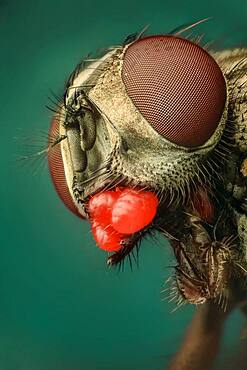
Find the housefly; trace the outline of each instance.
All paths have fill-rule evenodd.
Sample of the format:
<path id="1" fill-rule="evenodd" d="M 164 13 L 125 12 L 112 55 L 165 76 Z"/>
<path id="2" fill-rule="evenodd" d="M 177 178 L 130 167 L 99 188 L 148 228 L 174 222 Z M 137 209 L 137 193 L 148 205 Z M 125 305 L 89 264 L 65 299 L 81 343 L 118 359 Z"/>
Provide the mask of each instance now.
<path id="1" fill-rule="evenodd" d="M 172 33 L 147 36 L 143 33 L 129 36 L 123 44 L 106 49 L 96 58 L 88 58 L 79 63 L 69 78 L 62 98 L 57 105 L 49 133 L 48 159 L 51 176 L 59 196 L 68 208 L 78 216 L 93 223 L 94 235 L 98 243 L 113 252 L 108 258 L 108 265 L 116 265 L 140 247 L 140 241 L 146 234 L 158 232 L 168 238 L 176 261 L 173 278 L 169 280 L 170 297 L 180 305 L 185 302 L 200 304 L 210 300 L 219 300 L 223 308 L 236 291 L 245 291 L 247 228 L 247 49 L 241 48 L 217 51 L 201 46 L 199 38 L 191 39 L 182 36 L 184 32 L 176 30 Z M 130 227 L 130 219 L 141 220 L 135 228 Z M 113 210 L 120 218 L 121 223 L 112 219 Z M 101 210 L 106 217 L 100 225 Z M 97 222 L 93 218 L 95 214 L 99 214 Z M 152 198 L 152 205 L 146 200 Z M 125 206 L 130 208 L 124 213 Z"/>

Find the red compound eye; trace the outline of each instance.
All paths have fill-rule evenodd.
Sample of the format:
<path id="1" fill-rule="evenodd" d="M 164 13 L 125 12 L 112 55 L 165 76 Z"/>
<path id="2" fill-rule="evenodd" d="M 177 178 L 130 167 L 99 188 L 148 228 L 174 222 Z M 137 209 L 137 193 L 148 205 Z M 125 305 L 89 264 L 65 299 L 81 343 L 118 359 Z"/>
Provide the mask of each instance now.
<path id="1" fill-rule="evenodd" d="M 53 182 L 57 192 L 59 196 L 65 205 L 75 214 L 80 217 L 82 217 L 77 210 L 75 206 L 69 191 L 66 180 L 64 170 L 63 161 L 62 157 L 60 143 L 51 148 L 48 152 L 48 163 L 51 176 Z M 53 118 L 49 132 L 49 136 L 49 140 L 52 140 L 50 138 L 56 138 L 59 134 L 59 124 L 58 120 L 54 119 Z"/>
<path id="2" fill-rule="evenodd" d="M 226 99 L 226 85 L 222 72 L 215 61 L 204 49 L 188 40 L 169 35 L 144 38 L 135 42 L 128 47 L 123 57 L 122 78 L 129 96 L 142 115 L 156 131 L 166 139 L 178 145 L 189 147 L 196 147 L 205 143 L 210 137 L 218 126 L 224 107 Z"/>

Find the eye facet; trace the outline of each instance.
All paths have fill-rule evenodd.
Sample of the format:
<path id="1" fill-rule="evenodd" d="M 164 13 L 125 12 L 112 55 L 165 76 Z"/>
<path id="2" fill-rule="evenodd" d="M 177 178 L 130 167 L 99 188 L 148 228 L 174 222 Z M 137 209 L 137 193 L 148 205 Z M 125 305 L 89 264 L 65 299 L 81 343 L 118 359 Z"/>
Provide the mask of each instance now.
<path id="1" fill-rule="evenodd" d="M 80 217 L 82 217 L 77 210 L 75 206 L 67 185 L 64 169 L 60 143 L 57 144 L 48 151 L 48 161 L 49 169 L 53 183 L 58 194 L 60 198 L 66 206 L 68 208 L 75 214 Z M 49 138 L 56 138 L 59 134 L 59 122 L 57 119 L 53 119 L 51 125 L 49 132 Z"/>
<path id="2" fill-rule="evenodd" d="M 155 130 L 167 140 L 178 145 L 191 148 L 203 145 L 211 136 L 217 128 L 224 109 L 226 98 L 226 85 L 224 77 L 217 63 L 204 49 L 188 40 L 169 35 L 145 37 L 133 43 L 126 49 L 123 60 L 122 78 L 128 95 L 142 115 Z"/>

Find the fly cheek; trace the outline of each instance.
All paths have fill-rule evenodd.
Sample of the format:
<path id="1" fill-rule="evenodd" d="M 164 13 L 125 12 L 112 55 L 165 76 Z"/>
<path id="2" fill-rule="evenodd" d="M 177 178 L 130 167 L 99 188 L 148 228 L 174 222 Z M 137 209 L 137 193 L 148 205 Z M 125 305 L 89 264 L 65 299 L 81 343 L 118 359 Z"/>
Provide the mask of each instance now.
<path id="1" fill-rule="evenodd" d="M 122 78 L 127 94 L 146 121 L 167 141 L 181 147 L 194 148 L 204 145 L 212 136 L 217 129 L 223 113 L 227 98 L 226 82 L 222 72 L 215 60 L 203 49 L 198 45 L 188 40 L 169 35 L 145 37 L 127 46 L 123 57 Z"/>

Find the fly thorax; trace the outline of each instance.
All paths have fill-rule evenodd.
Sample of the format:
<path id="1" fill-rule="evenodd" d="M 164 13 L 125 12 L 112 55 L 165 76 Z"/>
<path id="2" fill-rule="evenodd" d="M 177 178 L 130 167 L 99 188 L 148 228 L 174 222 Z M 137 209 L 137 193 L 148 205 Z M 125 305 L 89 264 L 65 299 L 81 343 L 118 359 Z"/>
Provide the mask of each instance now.
<path id="1" fill-rule="evenodd" d="M 216 52 L 212 54 L 220 66 L 225 76 L 228 87 L 228 111 L 229 129 L 234 137 L 236 147 L 242 152 L 246 152 L 247 148 L 247 77 L 247 48 L 237 48 L 235 49 L 222 51 L 220 52 Z"/>

